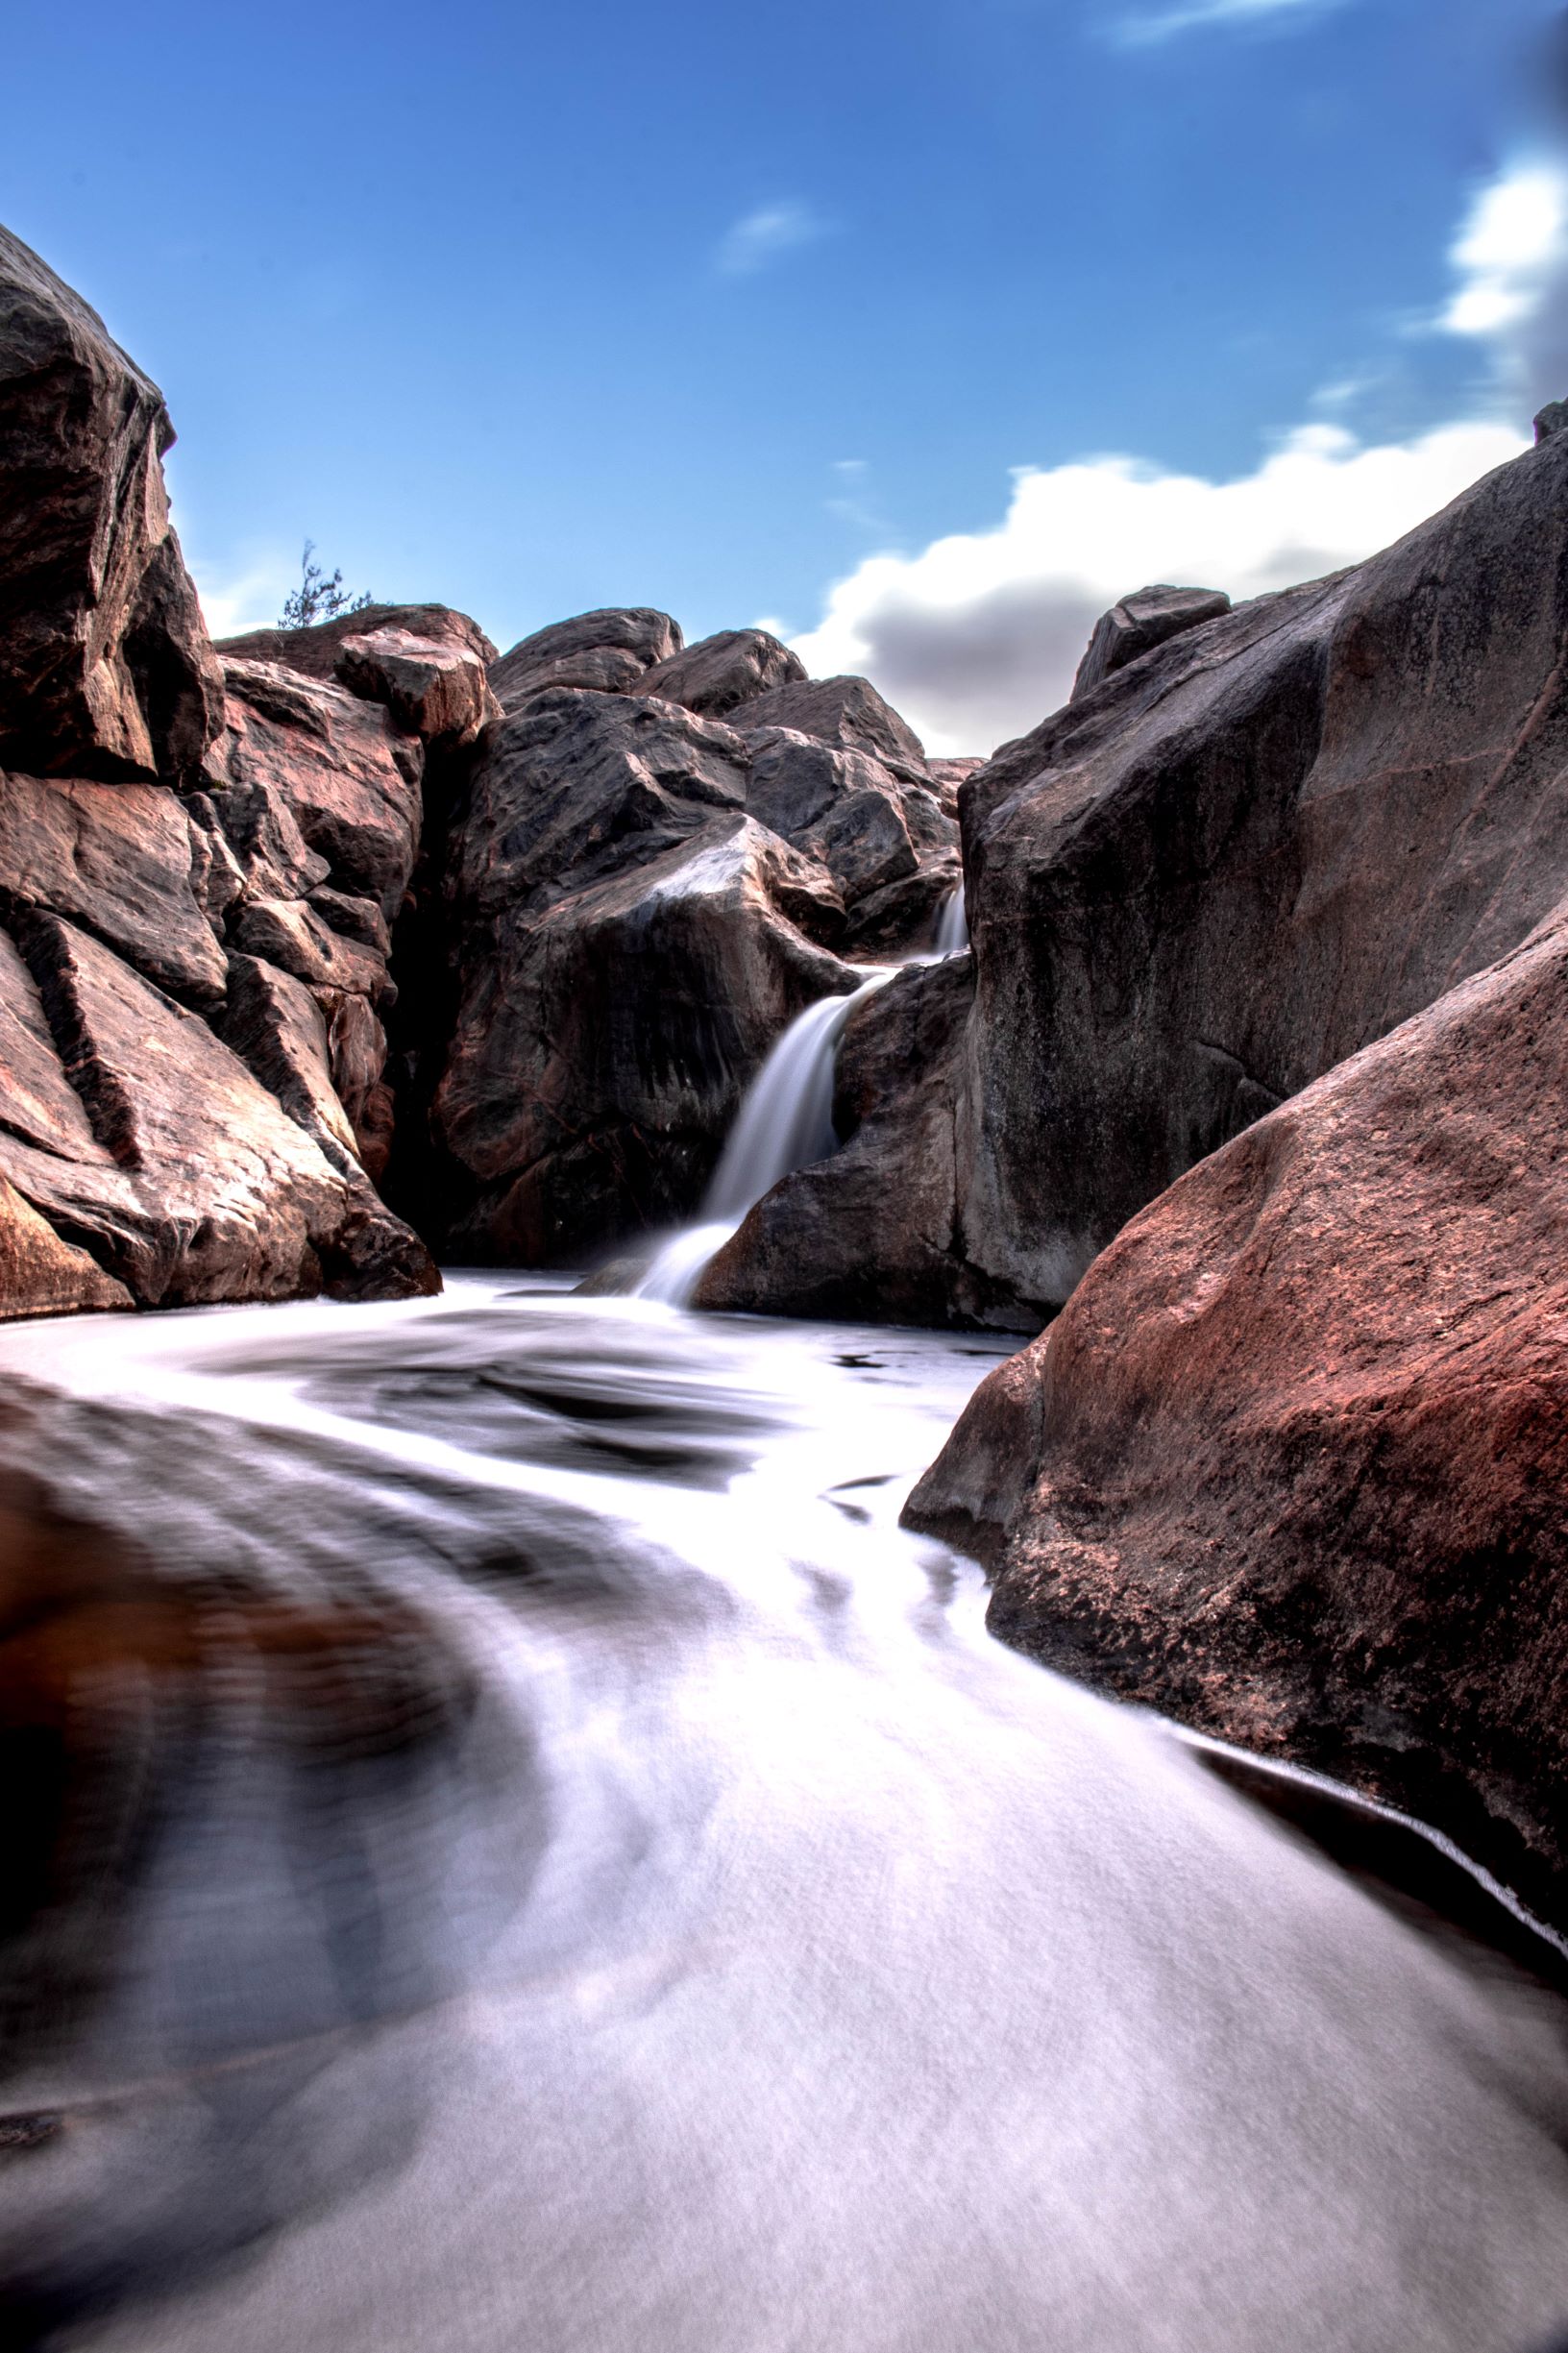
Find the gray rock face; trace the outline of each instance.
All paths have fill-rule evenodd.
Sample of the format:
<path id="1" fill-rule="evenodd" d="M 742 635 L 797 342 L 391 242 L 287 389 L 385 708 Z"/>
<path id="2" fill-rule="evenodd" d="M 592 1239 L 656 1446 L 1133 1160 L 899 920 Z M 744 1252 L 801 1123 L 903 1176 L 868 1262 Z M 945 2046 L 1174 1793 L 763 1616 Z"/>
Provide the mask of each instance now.
<path id="1" fill-rule="evenodd" d="M 512 711 L 551 685 L 612 693 L 627 691 L 648 669 L 680 651 L 684 641 L 680 627 L 669 615 L 648 608 L 608 608 L 551 625 L 518 643 L 490 667 L 490 684 L 502 707 Z"/>
<path id="2" fill-rule="evenodd" d="M 1076 674 L 1069 701 L 1080 701 L 1111 674 L 1180 633 L 1230 611 L 1231 600 L 1224 592 L 1155 584 L 1127 597 L 1103 615 L 1095 626 Z"/>
<path id="3" fill-rule="evenodd" d="M 1043 1322 L 1120 1228 L 1198 1159 L 1520 941 L 1568 891 L 1568 701 L 1558 661 L 1568 624 L 1568 436 L 1558 435 L 1489 477 L 1393 549 L 1346 574 L 1235 609 L 1160 645 L 1004 751 L 961 788 L 976 995 L 950 1105 L 957 1138 L 954 1232 L 978 1293 Z"/>
<path id="4" fill-rule="evenodd" d="M 668 657 L 645 672 L 629 691 L 640 695 L 654 696 L 714 718 L 729 714 L 772 688 L 804 678 L 805 671 L 797 656 L 766 631 L 754 628 L 718 633 Z M 747 724 L 774 723 L 759 719 Z"/>
<path id="5" fill-rule="evenodd" d="M 844 750 L 869 753 L 902 778 L 931 787 L 920 740 L 866 679 L 848 674 L 824 680 L 806 680 L 802 672 L 795 680 L 784 681 L 735 709 L 730 723 L 747 730 L 780 727 L 807 735 Z"/>
<path id="6" fill-rule="evenodd" d="M 183 777 L 197 769 L 221 717 L 222 682 L 169 519 L 160 459 L 174 438 L 160 393 L 110 338 L 97 315 L 21 242 L 0 229 L 0 761 L 28 772 L 118 778 Z"/>
<path id="7" fill-rule="evenodd" d="M 855 976 L 808 938 L 795 919 L 823 888 L 820 875 L 782 842 L 740 814 L 718 816 L 698 803 L 695 828 L 667 848 L 522 916 L 502 901 L 459 958 L 467 982 L 434 1111 L 442 1145 L 467 1176 L 470 1200 L 452 1226 L 453 1246 L 466 1256 L 522 1263 L 569 1263 L 625 1236 L 678 1222 L 696 1204 L 738 1105 L 743 1086 L 789 1020 L 816 996 L 854 987 Z"/>
<path id="8" fill-rule="evenodd" d="M 926 786 L 902 783 L 870 756 L 778 729 L 747 736 L 667 699 L 546 689 L 488 737 L 453 833 L 443 900 L 456 1010 L 430 1061 L 429 1119 L 433 1160 L 418 1200 L 421 1223 L 466 1256 L 571 1262 L 606 1244 L 677 1221 L 695 1208 L 746 1085 L 787 1021 L 817 995 L 850 990 L 855 978 L 831 951 L 871 899 L 954 865 L 955 829 Z"/>
<path id="9" fill-rule="evenodd" d="M 847 938 L 859 938 L 870 900 L 881 900 L 873 926 L 909 947 L 921 936 L 923 916 L 956 875 L 957 828 L 927 786 L 904 781 L 872 756 L 779 726 L 751 732 L 746 740 L 750 762 L 746 802 L 749 813 L 827 869 L 847 914 Z M 898 888 L 919 882 L 914 901 Z"/>

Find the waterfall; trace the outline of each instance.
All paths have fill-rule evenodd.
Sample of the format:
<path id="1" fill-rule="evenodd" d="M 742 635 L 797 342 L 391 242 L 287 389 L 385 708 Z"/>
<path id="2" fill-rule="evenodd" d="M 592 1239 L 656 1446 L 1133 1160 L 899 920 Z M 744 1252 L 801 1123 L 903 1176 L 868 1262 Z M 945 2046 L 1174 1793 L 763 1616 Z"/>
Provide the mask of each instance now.
<path id="1" fill-rule="evenodd" d="M 861 987 L 850 993 L 823 998 L 810 1006 L 780 1035 L 746 1093 L 695 1225 L 681 1230 L 663 1246 L 634 1287 L 634 1294 L 676 1305 L 686 1305 L 705 1265 L 740 1225 L 749 1209 L 788 1173 L 828 1156 L 838 1145 L 831 1115 L 837 1048 L 852 1010 L 894 975 L 892 967 L 869 968 Z"/>
<path id="2" fill-rule="evenodd" d="M 943 898 L 938 911 L 935 944 L 935 955 L 938 960 L 968 950 L 970 943 L 967 919 L 964 884 L 960 882 Z"/>

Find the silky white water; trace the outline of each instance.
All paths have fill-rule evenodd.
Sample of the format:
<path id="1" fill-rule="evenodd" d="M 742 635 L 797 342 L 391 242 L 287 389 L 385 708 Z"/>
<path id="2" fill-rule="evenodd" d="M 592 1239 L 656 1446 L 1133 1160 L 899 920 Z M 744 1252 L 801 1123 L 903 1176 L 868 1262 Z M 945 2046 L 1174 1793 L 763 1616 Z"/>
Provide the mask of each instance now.
<path id="1" fill-rule="evenodd" d="M 935 955 L 938 960 L 968 951 L 970 944 L 967 917 L 964 886 L 961 882 L 943 899 L 939 907 L 935 943 Z"/>
<path id="2" fill-rule="evenodd" d="M 1559 2000 L 1426 1934 L 1219 1782 L 1165 1729 L 1018 1659 L 985 1636 L 979 1574 L 895 1525 L 903 1495 L 995 1352 L 986 1339 L 716 1318 L 470 1277 L 435 1303 L 110 1318 L 0 1334 L 0 1374 L 24 1374 L 0 1456 L 41 1465 L 77 1511 L 130 1527 L 159 1581 L 208 1594 L 219 1662 L 194 1691 L 168 1664 L 135 1668 L 118 1701 L 125 1805 L 159 1797 L 117 1873 L 62 1893 L 105 1980 L 63 2036 L 8 1982 L 7 2111 L 64 2120 L 42 2144 L 5 2157 L 0 2254 L 15 2341 L 167 2353 L 1531 2353 L 1568 2312 L 1568 2066 Z M 308 1615 L 347 1594 L 359 1630 L 321 1654 L 266 1636 L 257 1596 Z M 383 1751 L 357 1728 L 384 1679 L 377 1625 L 398 1644 L 400 1742 Z"/>
<path id="3" fill-rule="evenodd" d="M 806 1008 L 781 1034 L 747 1091 L 695 1224 L 676 1233 L 658 1251 L 633 1287 L 637 1295 L 679 1306 L 691 1299 L 703 1267 L 739 1227 L 749 1209 L 789 1173 L 828 1156 L 838 1147 L 832 1114 L 837 1049 L 853 1010 L 894 976 L 894 968 L 869 968 L 858 991 L 821 999 Z"/>

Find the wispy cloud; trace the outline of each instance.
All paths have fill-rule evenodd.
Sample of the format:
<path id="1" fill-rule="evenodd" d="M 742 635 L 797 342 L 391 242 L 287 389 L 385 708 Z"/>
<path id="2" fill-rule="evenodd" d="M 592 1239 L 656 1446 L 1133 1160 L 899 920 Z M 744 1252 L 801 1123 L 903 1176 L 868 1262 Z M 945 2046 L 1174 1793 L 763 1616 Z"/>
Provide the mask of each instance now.
<path id="1" fill-rule="evenodd" d="M 805 201 L 792 199 L 760 206 L 735 222 L 720 241 L 714 259 L 719 273 L 728 276 L 751 276 L 799 248 L 819 241 L 829 233 L 830 225 Z"/>
<path id="2" fill-rule="evenodd" d="M 1477 194 L 1449 254 L 1457 283 L 1448 303 L 1434 323 L 1441 330 L 1490 349 L 1499 400 L 1507 411 L 1523 419 L 1543 403 L 1568 394 L 1568 157 L 1559 150 L 1513 159 Z"/>
<path id="3" fill-rule="evenodd" d="M 1128 47 L 1156 46 L 1188 32 L 1218 28 L 1258 28 L 1306 23 L 1350 4 L 1350 0 L 1178 0 L 1176 5 L 1135 12 L 1116 20 L 1111 34 L 1118 45 Z"/>

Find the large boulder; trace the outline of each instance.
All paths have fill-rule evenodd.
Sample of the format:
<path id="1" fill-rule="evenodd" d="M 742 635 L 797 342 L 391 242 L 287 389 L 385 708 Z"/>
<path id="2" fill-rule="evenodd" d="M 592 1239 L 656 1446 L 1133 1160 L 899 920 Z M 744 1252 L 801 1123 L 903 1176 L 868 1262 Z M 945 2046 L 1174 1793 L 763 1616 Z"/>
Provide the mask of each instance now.
<path id="1" fill-rule="evenodd" d="M 531 1264 L 574 1263 L 606 1243 L 676 1223 L 692 1211 L 713 1168 L 746 1084 L 786 1024 L 815 997 L 854 988 L 857 976 L 807 938 L 791 919 L 821 889 L 819 876 L 781 841 L 743 817 L 719 818 L 674 848 L 543 909 L 532 922 L 500 921 L 489 955 L 471 958 L 455 1036 L 435 1105 L 441 1141 L 468 1179 L 469 1201 L 451 1225 L 449 1243 L 458 1257 Z"/>
<path id="2" fill-rule="evenodd" d="M 1556 1920 L 1568 1918 L 1568 908 L 1507 956 L 1335 1070 L 1192 1170 L 1117 1236 L 1043 1337 L 984 1384 L 908 1507 L 908 1518 L 989 1556 L 995 1571 L 992 1630 L 1037 1656 L 1234 1743 L 1320 1768 L 1440 1826 Z"/>
<path id="3" fill-rule="evenodd" d="M 970 960 L 960 956 L 939 964 L 911 966 L 855 1009 L 839 1048 L 834 1115 L 843 1148 L 834 1156 L 790 1174 L 759 1202 L 701 1275 L 694 1304 L 706 1309 L 937 1326 L 981 1322 L 993 1305 L 965 1263 L 953 1229 L 955 1184 L 951 1093 L 974 985 Z"/>
<path id="4" fill-rule="evenodd" d="M 98 316 L 19 240 L 0 229 L 0 762 L 31 772 L 106 778 L 181 778 L 195 772 L 222 719 L 222 682 L 171 525 L 160 459 L 175 437 L 159 391 L 111 341 Z"/>
<path id="5" fill-rule="evenodd" d="M 547 626 L 517 643 L 489 669 L 490 685 L 502 708 L 511 711 L 551 686 L 612 692 L 627 691 L 649 669 L 682 650 L 683 637 L 679 625 L 668 615 L 650 608 L 609 608 L 587 613 Z"/>
<path id="6" fill-rule="evenodd" d="M 910 947 L 925 934 L 937 898 L 957 880 L 958 827 L 928 785 L 897 775 L 867 752 L 842 748 L 792 728 L 771 727 L 748 733 L 747 805 L 752 815 L 828 869 L 849 918 L 845 939 L 855 944 Z"/>
<path id="7" fill-rule="evenodd" d="M 218 641 L 216 650 L 226 666 L 233 662 L 275 664 L 324 683 L 335 680 L 346 643 L 391 628 L 473 656 L 485 666 L 497 661 L 497 650 L 485 632 L 468 615 L 441 604 L 395 605 L 376 602 L 347 610 L 329 621 L 302 627 L 257 629 Z"/>
<path id="8" fill-rule="evenodd" d="M 1084 699 L 1107 676 L 1177 635 L 1231 610 L 1231 601 L 1226 592 L 1156 584 L 1125 597 L 1098 620 L 1077 672 L 1069 700 Z"/>
<path id="9" fill-rule="evenodd" d="M 383 627 L 370 634 L 346 638 L 336 665 L 336 677 L 354 694 L 385 705 L 398 728 L 419 736 L 429 746 L 458 750 L 473 743 L 484 727 L 500 716 L 500 707 L 489 686 L 483 660 L 472 650 L 421 637 L 405 628 Z"/>
<path id="10" fill-rule="evenodd" d="M 867 752 L 899 775 L 928 786 L 931 781 L 921 744 L 914 731 L 865 678 L 849 674 L 811 681 L 799 670 L 795 677 L 778 681 L 733 710 L 730 723 L 742 729 L 788 728 L 848 751 Z"/>
<path id="11" fill-rule="evenodd" d="M 55 915 L 18 909 L 0 953 L 0 1067 L 6 1071 L 0 1175 L 68 1241 L 86 1248 L 100 1267 L 143 1306 L 293 1296 L 327 1286 L 347 1295 L 393 1295 L 439 1287 L 428 1252 L 385 1213 L 355 1171 L 345 1175 L 205 1022 L 143 980 L 102 944 Z"/>
<path id="12" fill-rule="evenodd" d="M 627 692 L 658 697 L 713 717 L 724 716 L 772 688 L 805 678 L 805 669 L 796 654 L 764 629 L 752 628 L 717 633 L 674 653 L 644 672 Z"/>

